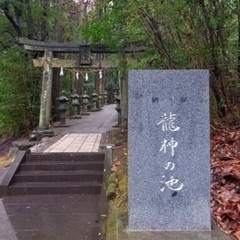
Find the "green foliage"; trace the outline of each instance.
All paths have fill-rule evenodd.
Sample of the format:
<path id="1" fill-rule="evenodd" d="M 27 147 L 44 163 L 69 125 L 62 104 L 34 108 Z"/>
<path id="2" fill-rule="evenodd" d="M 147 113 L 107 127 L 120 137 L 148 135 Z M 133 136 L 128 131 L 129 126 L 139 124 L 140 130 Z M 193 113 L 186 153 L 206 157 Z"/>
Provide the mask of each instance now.
<path id="1" fill-rule="evenodd" d="M 118 70 L 114 69 L 111 70 L 110 68 L 107 72 L 107 76 L 106 89 L 117 89 L 118 87 Z"/>
<path id="2" fill-rule="evenodd" d="M 195 68 L 199 69 L 208 68 L 211 74 L 211 90 L 213 102 L 221 118 L 226 113 L 231 113 L 240 107 L 235 106 L 240 93 L 240 53 L 239 49 L 240 43 L 240 4 L 238 0 L 220 1 L 170 0 L 166 1 L 152 0 L 121 0 L 113 1 L 113 6 L 109 6 L 110 0 L 100 0 L 96 1 L 86 16 L 82 5 L 77 5 L 70 1 L 63 4 L 58 1 L 38 0 L 0 0 L 0 20 L 1 24 L 0 33 L 0 134 L 20 134 L 32 126 L 36 126 L 39 104 L 39 87 L 41 76 L 39 78 L 38 72 L 30 67 L 31 57 L 17 47 L 16 37 L 25 37 L 37 40 L 80 42 L 83 38 L 93 44 L 104 43 L 114 50 L 121 50 L 128 42 L 145 42 L 145 51 L 140 53 L 136 52 L 122 56 L 113 56 L 119 58 L 119 65 L 120 75 L 112 72 L 108 74 L 109 80 L 106 86 L 109 89 L 114 89 L 118 83 L 118 79 L 129 69 L 161 69 L 170 68 L 186 69 Z M 67 75 L 61 79 L 61 88 L 70 93 L 73 88 L 73 76 Z M 87 91 L 90 95 L 94 87 L 94 77 L 89 75 L 89 80 L 85 85 Z M 132 59 L 136 59 L 134 63 L 130 63 Z"/>
<path id="3" fill-rule="evenodd" d="M 141 39 L 141 33 L 138 28 L 134 28 L 129 22 L 134 21 L 129 14 L 128 7 L 128 2 L 120 0 L 119 1 L 115 1 L 113 7 L 109 7 L 108 2 L 106 1 L 98 1 L 92 13 L 88 18 L 88 22 L 81 28 L 82 36 L 86 39 L 90 40 L 90 42 L 94 44 L 97 43 L 103 43 L 108 44 L 110 48 L 118 49 L 124 45 L 128 41 L 136 40 Z"/>
<path id="4" fill-rule="evenodd" d="M 163 69 L 167 68 L 174 69 L 209 69 L 211 76 L 211 88 L 220 117 L 226 116 L 226 113 L 232 113 L 234 109 L 238 109 L 235 105 L 235 99 L 229 96 L 237 96 L 239 93 L 238 89 L 240 72 L 240 54 L 239 50 L 240 42 L 240 2 L 235 0 L 229 1 L 217 1 L 171 0 L 166 1 L 152 0 L 136 0 L 122 1 L 124 0 L 113 1 L 113 6 L 109 7 L 109 1 L 103 0 L 98 0 L 96 4 L 88 18 L 88 21 L 82 29 L 82 35 L 87 39 L 94 43 L 99 43 L 103 42 L 119 50 L 128 42 L 142 41 L 146 43 L 145 53 L 133 53 L 131 57 L 137 59 L 137 63 L 125 67 L 132 69 L 146 68 L 151 69 Z M 218 104 L 220 98 L 225 104 Z"/>
<path id="5" fill-rule="evenodd" d="M 2 12 L 0 16 L 1 26 L 3 22 L 3 27 L 0 31 L 5 34 L 8 32 L 13 41 L 17 41 L 14 39 L 17 37 L 23 37 L 32 39 L 37 40 L 45 41 L 46 40 L 55 41 L 56 37 L 62 38 L 68 41 L 72 41 L 77 38 L 78 32 L 79 31 L 75 31 L 79 23 L 70 18 L 69 12 L 74 9 L 74 2 L 62 3 L 58 1 L 40 0 L 0 0 L 0 8 Z"/>
<path id="6" fill-rule="evenodd" d="M 37 70 L 31 67 L 32 62 L 32 58 L 39 57 L 39 53 L 34 53 L 35 57 L 29 53 L 23 52 L 23 46 L 18 47 L 17 38 L 21 37 L 44 41 L 59 41 L 67 40 L 72 41 L 77 39 L 79 32 L 74 30 L 79 22 L 75 21 L 69 21 L 69 12 L 74 4 L 73 1 L 66 4 L 63 4 L 58 1 L 40 0 L 0 0 L 0 8 L 1 12 L 0 17 L 1 26 L 0 31 L 0 99 L 1 103 L 0 108 L 0 137 L 5 134 L 10 135 L 20 135 L 37 126 L 38 122 L 40 93 L 41 87 L 42 69 Z M 71 76 L 67 76 L 61 83 L 61 88 L 71 92 L 72 88 Z"/>
<path id="7" fill-rule="evenodd" d="M 86 90 L 88 95 L 90 96 L 93 92 L 94 88 L 95 90 L 95 84 L 94 82 L 95 78 L 94 80 L 95 74 L 95 72 L 88 72 L 88 80 L 86 81 L 84 77 L 84 90 Z"/>
<path id="8" fill-rule="evenodd" d="M 33 83 L 33 79 L 37 77 L 33 75 L 35 74 L 31 66 L 30 67 L 30 62 L 26 61 L 26 53 L 17 47 L 12 47 L 0 53 L 0 121 L 0 127 L 1 125 L 0 135 L 20 135 L 26 133 L 29 128 L 36 122 L 36 117 L 38 113 L 38 90 Z"/>

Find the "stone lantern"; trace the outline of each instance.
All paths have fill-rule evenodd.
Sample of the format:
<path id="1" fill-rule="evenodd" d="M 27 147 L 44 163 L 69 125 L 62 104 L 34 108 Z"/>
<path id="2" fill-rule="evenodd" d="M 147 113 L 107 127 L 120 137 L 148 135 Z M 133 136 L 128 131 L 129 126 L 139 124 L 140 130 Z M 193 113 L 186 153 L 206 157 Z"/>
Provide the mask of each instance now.
<path id="1" fill-rule="evenodd" d="M 106 89 L 104 92 L 104 105 L 108 105 L 108 93 Z"/>
<path id="2" fill-rule="evenodd" d="M 114 103 L 116 98 L 117 98 L 118 94 L 118 93 L 117 89 L 115 89 L 113 95 L 114 99 Z"/>
<path id="3" fill-rule="evenodd" d="M 73 119 L 81 119 L 81 118 L 78 114 L 78 110 L 80 105 L 79 100 L 80 96 L 76 93 L 76 91 L 75 89 L 70 97 L 71 99 L 71 103 L 73 111 L 73 115 L 70 117 Z"/>
<path id="4" fill-rule="evenodd" d="M 103 105 L 103 101 L 104 101 L 102 92 L 100 90 L 98 96 L 99 103 L 99 107 L 100 109 Z"/>
<path id="5" fill-rule="evenodd" d="M 65 95 L 65 93 L 66 92 L 62 91 L 60 97 L 59 96 L 56 100 L 58 103 L 58 108 L 60 115 L 60 125 L 58 126 L 66 126 L 65 117 L 67 116 L 65 115 L 67 108 L 67 104 L 69 100 Z"/>
<path id="6" fill-rule="evenodd" d="M 82 115 L 89 115 L 87 107 L 89 102 L 89 96 L 87 95 L 87 91 L 85 90 L 83 95 L 82 96 Z"/>
<path id="7" fill-rule="evenodd" d="M 116 103 L 115 111 L 116 110 L 118 114 L 118 121 L 117 125 L 113 126 L 116 127 L 120 127 L 121 125 L 121 110 L 120 101 L 120 97 L 118 94 L 114 100 L 115 104 Z"/>
<path id="8" fill-rule="evenodd" d="M 95 90 L 94 90 L 92 94 L 92 98 L 93 106 L 92 111 L 99 111 L 98 107 L 97 109 L 98 95 Z"/>

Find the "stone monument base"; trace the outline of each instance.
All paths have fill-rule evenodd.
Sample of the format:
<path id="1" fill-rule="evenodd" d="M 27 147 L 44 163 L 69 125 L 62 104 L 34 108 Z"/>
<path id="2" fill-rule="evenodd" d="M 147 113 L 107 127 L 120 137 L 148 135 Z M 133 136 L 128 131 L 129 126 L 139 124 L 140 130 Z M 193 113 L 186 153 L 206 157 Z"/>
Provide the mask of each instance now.
<path id="1" fill-rule="evenodd" d="M 231 240 L 231 238 L 226 235 L 212 220 L 212 231 L 195 231 L 187 232 L 171 231 L 173 232 L 167 231 L 166 232 L 160 231 L 141 231 L 137 232 L 133 231 L 128 231 L 127 228 L 127 215 L 123 215 L 125 216 L 118 217 L 117 228 L 117 239 L 120 240 Z"/>
<path id="2" fill-rule="evenodd" d="M 91 112 L 98 112 L 102 110 L 102 109 L 93 108 L 93 109 L 88 110 Z"/>
<path id="3" fill-rule="evenodd" d="M 31 132 L 30 137 L 29 135 L 29 140 L 32 141 L 40 141 L 42 138 L 47 137 L 53 137 L 54 135 L 54 134 L 53 130 L 49 129 L 42 129 L 40 128 L 36 130 Z"/>
<path id="4" fill-rule="evenodd" d="M 75 116 L 70 116 L 70 119 L 82 119 L 82 117 L 78 115 L 73 115 Z"/>
<path id="5" fill-rule="evenodd" d="M 60 124 L 58 125 L 54 125 L 54 128 L 59 128 L 66 127 L 70 127 L 71 125 L 64 124 Z"/>

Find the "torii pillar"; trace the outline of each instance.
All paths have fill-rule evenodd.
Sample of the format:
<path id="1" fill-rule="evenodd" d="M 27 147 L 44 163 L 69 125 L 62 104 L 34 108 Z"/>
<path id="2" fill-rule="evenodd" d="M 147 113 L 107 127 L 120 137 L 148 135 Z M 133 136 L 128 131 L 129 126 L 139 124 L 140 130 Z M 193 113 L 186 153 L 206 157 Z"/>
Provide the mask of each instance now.
<path id="1" fill-rule="evenodd" d="M 39 125 L 39 130 L 45 130 L 49 128 L 50 118 L 51 114 L 52 90 L 52 80 L 53 72 L 51 64 L 53 57 L 53 52 L 51 51 L 45 51 L 44 56 L 43 73 L 42 83 L 41 100 L 40 108 Z"/>

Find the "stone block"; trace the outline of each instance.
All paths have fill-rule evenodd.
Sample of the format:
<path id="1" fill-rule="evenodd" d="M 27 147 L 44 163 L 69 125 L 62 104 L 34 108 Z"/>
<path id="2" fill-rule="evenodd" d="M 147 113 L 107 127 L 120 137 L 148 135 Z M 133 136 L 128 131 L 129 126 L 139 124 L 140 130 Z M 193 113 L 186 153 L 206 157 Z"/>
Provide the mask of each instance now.
<path id="1" fill-rule="evenodd" d="M 210 205 L 210 156 L 209 133 L 209 74 L 207 70 L 146 70 L 136 71 L 129 71 L 129 187 L 129 231 L 211 231 Z"/>

